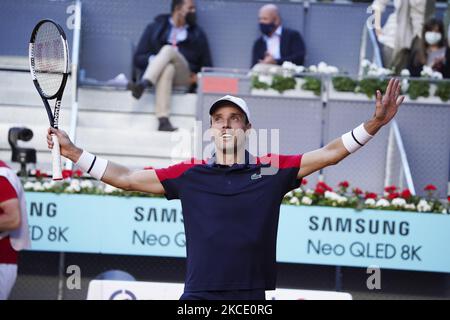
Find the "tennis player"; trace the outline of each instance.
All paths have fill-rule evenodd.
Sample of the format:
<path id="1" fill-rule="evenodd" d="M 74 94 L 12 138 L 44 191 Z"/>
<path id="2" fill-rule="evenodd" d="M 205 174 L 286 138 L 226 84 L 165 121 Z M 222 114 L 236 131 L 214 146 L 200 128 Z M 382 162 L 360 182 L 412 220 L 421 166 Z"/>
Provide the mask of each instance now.
<path id="1" fill-rule="evenodd" d="M 121 165 L 105 160 L 75 146 L 64 131 L 49 128 L 47 137 L 48 147 L 53 148 L 50 132 L 58 135 L 62 155 L 76 163 L 79 167 L 97 179 L 121 189 L 165 195 L 167 199 L 181 199 L 187 245 L 187 270 L 184 293 L 180 299 L 265 300 L 265 290 L 274 290 L 276 285 L 276 242 L 280 204 L 285 194 L 300 185 L 302 178 L 325 167 L 336 164 L 365 145 L 376 133 L 394 117 L 405 97 L 400 97 L 400 81 L 391 79 L 384 96 L 378 91 L 376 97 L 376 109 L 371 119 L 319 149 L 300 155 L 268 155 L 260 158 L 254 157 L 245 150 L 245 138 L 251 126 L 250 110 L 244 100 L 231 96 L 226 96 L 214 102 L 209 110 L 215 145 L 215 155 L 206 161 L 193 159 L 162 169 L 133 171 Z"/>

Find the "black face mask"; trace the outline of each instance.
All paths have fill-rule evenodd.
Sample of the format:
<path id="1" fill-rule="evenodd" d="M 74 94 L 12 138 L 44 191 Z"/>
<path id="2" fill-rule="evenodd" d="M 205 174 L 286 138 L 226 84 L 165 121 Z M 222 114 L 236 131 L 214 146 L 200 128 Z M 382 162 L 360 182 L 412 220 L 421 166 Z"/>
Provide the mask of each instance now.
<path id="1" fill-rule="evenodd" d="M 192 26 L 196 25 L 196 13 L 194 12 L 188 12 L 186 16 L 185 15 L 185 20 L 188 25 Z"/>
<path id="2" fill-rule="evenodd" d="M 259 24 L 260 30 L 263 34 L 268 36 L 274 31 L 276 27 L 274 23 L 264 24 L 265 23 L 261 23 Z"/>

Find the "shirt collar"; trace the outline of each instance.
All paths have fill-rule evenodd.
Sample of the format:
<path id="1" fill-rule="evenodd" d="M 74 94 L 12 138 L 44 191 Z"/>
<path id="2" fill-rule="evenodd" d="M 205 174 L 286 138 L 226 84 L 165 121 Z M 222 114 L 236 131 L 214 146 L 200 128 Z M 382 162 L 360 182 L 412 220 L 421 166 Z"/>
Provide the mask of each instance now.
<path id="1" fill-rule="evenodd" d="M 276 36 L 281 37 L 282 33 L 282 25 L 280 25 L 270 37 L 265 35 L 263 36 L 265 40 L 271 39 L 272 37 L 276 35 Z"/>
<path id="2" fill-rule="evenodd" d="M 233 166 L 229 166 L 230 168 L 234 166 L 238 166 L 247 167 L 251 165 L 255 165 L 256 164 L 256 160 L 255 157 L 246 150 L 245 151 L 245 164 L 234 164 Z M 207 165 L 211 167 L 219 166 L 221 166 L 216 163 L 216 155 L 215 153 L 210 157 L 212 158 L 207 159 Z"/>
<path id="3" fill-rule="evenodd" d="M 176 27 L 172 17 L 170 15 L 169 17 L 169 22 L 172 28 L 181 29 L 187 29 L 188 27 L 188 25 L 186 24 L 180 27 Z"/>

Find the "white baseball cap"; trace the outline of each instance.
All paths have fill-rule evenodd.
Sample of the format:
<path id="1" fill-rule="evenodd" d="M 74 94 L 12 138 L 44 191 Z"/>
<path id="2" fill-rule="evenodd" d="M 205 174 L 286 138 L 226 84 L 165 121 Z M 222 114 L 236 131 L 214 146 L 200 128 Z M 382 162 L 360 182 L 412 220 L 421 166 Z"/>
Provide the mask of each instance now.
<path id="1" fill-rule="evenodd" d="M 214 102 L 211 106 L 209 112 L 210 115 L 214 114 L 213 113 L 217 108 L 218 107 L 223 105 L 227 103 L 231 103 L 235 105 L 242 110 L 242 111 L 246 116 L 246 117 L 249 123 L 250 121 L 250 112 L 248 108 L 247 104 L 243 99 L 230 95 L 226 95 L 219 99 Z"/>

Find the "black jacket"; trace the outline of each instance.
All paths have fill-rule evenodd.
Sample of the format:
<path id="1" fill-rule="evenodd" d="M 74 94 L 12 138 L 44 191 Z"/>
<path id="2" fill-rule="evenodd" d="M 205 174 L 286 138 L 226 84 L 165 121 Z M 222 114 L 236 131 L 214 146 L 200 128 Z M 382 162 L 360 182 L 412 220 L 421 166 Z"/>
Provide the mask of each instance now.
<path id="1" fill-rule="evenodd" d="M 285 61 L 289 61 L 295 64 L 300 65 L 304 65 L 305 50 L 305 46 L 302 37 L 298 31 L 293 30 L 283 27 L 282 30 L 280 45 L 280 54 L 281 58 L 277 60 L 277 64 L 280 65 Z M 263 59 L 267 50 L 266 42 L 262 36 L 256 40 L 253 46 L 252 66 L 258 63 L 262 59 Z"/>
<path id="2" fill-rule="evenodd" d="M 149 24 L 142 35 L 134 56 L 134 63 L 136 67 L 142 70 L 145 70 L 148 64 L 148 60 L 151 55 L 156 55 L 164 45 L 168 44 L 167 39 L 169 35 L 171 27 L 169 20 L 170 15 L 164 14 L 156 17 L 153 23 Z M 208 41 L 204 32 L 198 25 L 188 27 L 188 35 L 186 40 L 178 43 L 179 52 L 185 57 L 189 64 L 190 70 L 196 73 L 200 71 L 202 67 L 210 67 L 212 65 Z"/>

